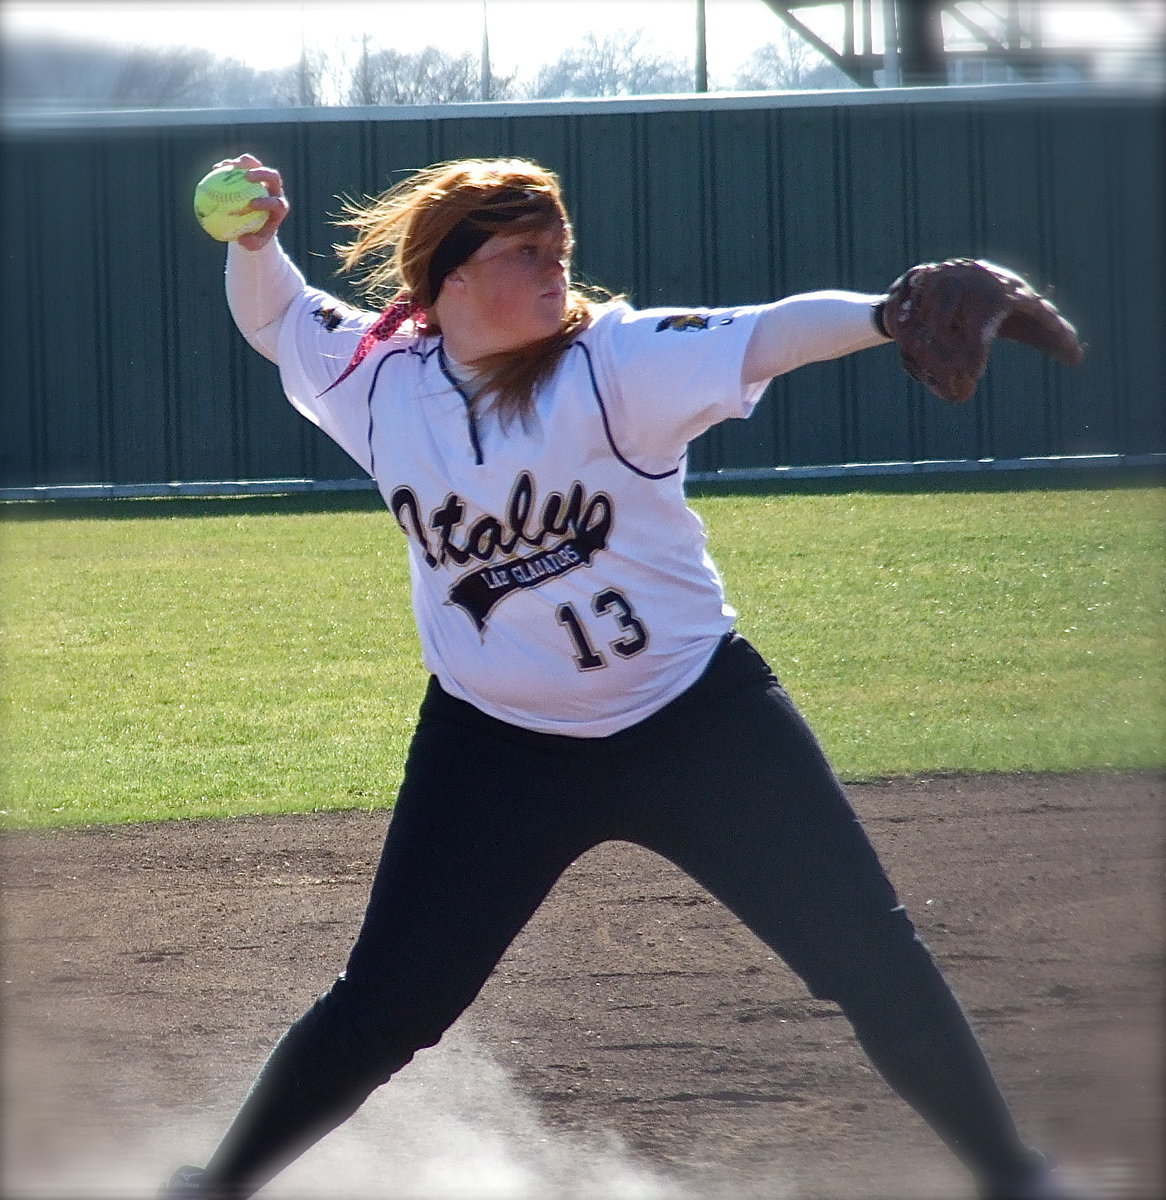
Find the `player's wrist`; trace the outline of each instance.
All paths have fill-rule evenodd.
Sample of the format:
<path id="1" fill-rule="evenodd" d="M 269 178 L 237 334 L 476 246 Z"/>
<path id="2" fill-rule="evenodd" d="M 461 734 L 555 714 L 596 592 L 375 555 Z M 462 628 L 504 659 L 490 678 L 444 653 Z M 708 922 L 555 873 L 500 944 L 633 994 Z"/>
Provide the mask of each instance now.
<path id="1" fill-rule="evenodd" d="M 871 305 L 870 310 L 871 321 L 875 329 L 882 337 L 893 340 L 887 328 L 885 318 L 885 309 L 887 297 L 883 296 Z"/>

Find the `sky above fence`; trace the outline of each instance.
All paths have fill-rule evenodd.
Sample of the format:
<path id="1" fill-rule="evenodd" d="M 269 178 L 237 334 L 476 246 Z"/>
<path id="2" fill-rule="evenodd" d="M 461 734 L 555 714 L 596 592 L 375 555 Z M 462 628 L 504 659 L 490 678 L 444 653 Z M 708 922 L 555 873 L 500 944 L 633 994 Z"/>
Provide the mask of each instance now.
<path id="1" fill-rule="evenodd" d="M 694 60 L 697 0 L 349 0 L 176 0 L 93 4 L 70 0 L 8 0 L 0 12 L 4 37 L 47 32 L 143 46 L 198 46 L 262 70 L 296 62 L 305 46 L 316 50 L 337 49 L 366 33 L 381 46 L 410 53 L 432 44 L 451 54 L 480 54 L 485 26 L 494 72 L 526 78 L 590 34 L 599 39 L 641 32 L 643 44 L 658 53 Z M 1047 0 L 1041 7 L 1041 34 L 1046 43 L 1137 48 L 1162 37 L 1163 17 L 1158 3 L 1090 3 L 1079 0 Z M 730 78 L 754 49 L 782 37 L 783 23 L 762 0 L 706 0 L 707 49 L 710 78 Z M 827 40 L 837 44 L 841 3 L 802 10 L 799 17 Z M 873 3 L 875 46 L 882 48 L 881 3 Z"/>

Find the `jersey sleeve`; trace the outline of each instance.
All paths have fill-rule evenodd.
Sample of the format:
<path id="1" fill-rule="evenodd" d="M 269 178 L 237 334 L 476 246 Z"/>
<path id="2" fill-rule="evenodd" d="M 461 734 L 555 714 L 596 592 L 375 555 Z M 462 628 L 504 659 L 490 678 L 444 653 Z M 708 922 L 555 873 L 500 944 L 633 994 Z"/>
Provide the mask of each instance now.
<path id="1" fill-rule="evenodd" d="M 363 334 L 376 318 L 376 314 L 353 309 L 326 293 L 307 286 L 286 311 L 279 331 L 278 356 L 282 386 L 291 404 L 349 454 L 369 474 L 372 468 L 369 440 L 369 370 L 363 368 L 329 391 L 351 359 Z"/>
<path id="2" fill-rule="evenodd" d="M 244 250 L 236 240 L 228 243 L 225 271 L 225 290 L 229 309 L 242 336 L 258 352 L 271 361 L 278 362 L 277 341 L 283 315 L 306 286 L 303 276 L 284 251 L 278 237 L 274 237 L 257 251 Z"/>
<path id="3" fill-rule="evenodd" d="M 766 382 L 744 385 L 741 378 L 745 352 L 762 306 L 687 310 L 667 309 L 636 310 L 619 303 L 600 316 L 584 343 L 591 347 L 596 389 L 617 450 L 641 470 L 672 469 L 683 455 L 689 442 L 722 420 L 749 417 L 765 390 Z"/>

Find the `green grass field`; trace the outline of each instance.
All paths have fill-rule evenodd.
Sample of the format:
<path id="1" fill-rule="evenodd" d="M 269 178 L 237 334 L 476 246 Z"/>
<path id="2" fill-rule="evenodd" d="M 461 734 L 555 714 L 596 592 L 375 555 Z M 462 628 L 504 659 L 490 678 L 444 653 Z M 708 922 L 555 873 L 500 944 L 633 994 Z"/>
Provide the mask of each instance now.
<path id="1" fill-rule="evenodd" d="M 3 522 L 3 825 L 11 828 L 390 805 L 425 678 L 410 615 L 403 538 L 375 495 L 0 505 Z M 1166 599 L 1166 491 L 1160 477 L 1061 478 L 1053 488 L 1011 478 L 906 480 L 698 494 L 695 498 L 744 631 L 770 658 L 848 780 L 933 772 L 1159 768 L 1166 764 L 1164 650 Z"/>

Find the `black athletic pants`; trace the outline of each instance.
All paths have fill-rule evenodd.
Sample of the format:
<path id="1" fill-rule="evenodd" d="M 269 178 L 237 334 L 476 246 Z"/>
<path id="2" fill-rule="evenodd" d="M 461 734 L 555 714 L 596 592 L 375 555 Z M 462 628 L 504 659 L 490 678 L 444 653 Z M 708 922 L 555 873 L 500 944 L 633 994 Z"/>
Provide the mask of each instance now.
<path id="1" fill-rule="evenodd" d="M 592 847 L 614 838 L 640 844 L 667 857 L 708 889 L 796 970 L 815 996 L 838 1002 L 878 1071 L 924 1118 L 985 1186 L 1007 1192 L 1032 1166 L 965 1016 L 903 910 L 818 743 L 767 665 L 744 638 L 728 635 L 698 684 L 645 722 L 604 739 L 580 739 L 533 733 L 490 718 L 430 683 L 363 924 L 343 976 L 281 1038 L 207 1170 L 231 1195 L 248 1196 L 357 1108 L 423 1047 L 434 1045 L 474 998 L 505 951 L 569 864 Z"/>

